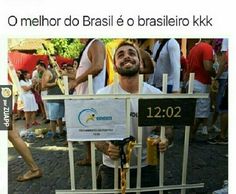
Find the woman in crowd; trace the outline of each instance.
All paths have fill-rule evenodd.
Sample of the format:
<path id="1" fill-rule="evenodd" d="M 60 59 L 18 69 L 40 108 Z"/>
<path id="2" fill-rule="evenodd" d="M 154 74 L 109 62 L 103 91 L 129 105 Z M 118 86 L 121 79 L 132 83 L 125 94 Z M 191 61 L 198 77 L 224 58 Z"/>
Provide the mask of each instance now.
<path id="1" fill-rule="evenodd" d="M 38 109 L 38 105 L 37 104 L 34 96 L 32 92 L 32 88 L 33 88 L 32 82 L 30 79 L 30 74 L 26 71 L 22 71 L 21 75 L 20 76 L 20 84 L 22 89 L 22 93 L 21 97 L 23 101 L 23 104 L 24 108 L 23 108 L 25 115 L 25 119 L 26 123 L 25 124 L 26 130 L 30 128 L 32 124 L 38 123 L 37 122 L 35 116 Z"/>

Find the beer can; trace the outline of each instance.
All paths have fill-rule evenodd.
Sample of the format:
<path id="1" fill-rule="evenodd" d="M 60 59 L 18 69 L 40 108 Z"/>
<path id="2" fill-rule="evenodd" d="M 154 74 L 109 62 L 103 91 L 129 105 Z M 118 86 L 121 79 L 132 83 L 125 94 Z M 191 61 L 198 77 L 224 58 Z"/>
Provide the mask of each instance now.
<path id="1" fill-rule="evenodd" d="M 152 145 L 155 140 L 158 140 L 156 139 L 160 136 L 156 135 L 152 135 L 148 137 L 147 140 L 147 164 L 150 165 L 157 165 L 159 161 L 158 156 L 159 156 L 159 152 L 158 145 Z"/>

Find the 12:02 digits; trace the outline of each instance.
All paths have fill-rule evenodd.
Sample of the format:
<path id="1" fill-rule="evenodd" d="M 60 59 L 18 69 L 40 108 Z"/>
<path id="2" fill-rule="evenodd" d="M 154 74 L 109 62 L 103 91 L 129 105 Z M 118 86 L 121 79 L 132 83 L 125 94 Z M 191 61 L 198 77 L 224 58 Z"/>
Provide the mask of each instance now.
<path id="1" fill-rule="evenodd" d="M 166 118 L 164 117 L 171 118 L 180 118 L 181 116 L 181 107 L 179 106 L 174 106 L 176 107 L 169 106 L 165 108 L 162 108 L 158 106 L 156 107 L 149 107 L 147 108 L 148 112 L 148 116 L 147 114 L 146 118 Z"/>

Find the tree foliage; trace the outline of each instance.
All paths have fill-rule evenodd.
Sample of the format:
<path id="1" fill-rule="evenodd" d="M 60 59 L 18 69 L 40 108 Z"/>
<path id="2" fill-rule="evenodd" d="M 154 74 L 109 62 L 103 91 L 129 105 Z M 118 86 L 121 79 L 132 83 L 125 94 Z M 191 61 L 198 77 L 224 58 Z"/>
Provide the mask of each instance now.
<path id="1" fill-rule="evenodd" d="M 47 53 L 47 51 L 43 49 L 38 50 L 37 53 L 38 54 L 48 54 L 53 55 L 51 54 L 58 55 L 68 58 L 74 58 L 78 57 L 84 46 L 85 45 L 81 44 L 79 39 L 63 38 L 54 38 L 56 39 L 52 39 L 45 44 L 45 45 L 47 48 L 49 53 Z M 105 44 L 113 40 L 114 39 L 101 39 L 104 43 Z"/>

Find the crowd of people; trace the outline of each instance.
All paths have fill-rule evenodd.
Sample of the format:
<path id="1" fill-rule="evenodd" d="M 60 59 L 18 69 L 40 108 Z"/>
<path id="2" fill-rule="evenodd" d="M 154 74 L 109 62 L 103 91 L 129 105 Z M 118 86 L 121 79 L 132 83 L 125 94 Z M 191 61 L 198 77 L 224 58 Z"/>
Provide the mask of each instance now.
<path id="1" fill-rule="evenodd" d="M 190 141 L 194 142 L 198 131 L 207 136 L 211 130 L 217 130 L 219 134 L 213 137 L 209 137 L 207 141 L 211 144 L 228 144 L 228 102 L 228 39 L 202 39 L 189 50 L 187 57 L 184 57 L 179 44 L 175 38 L 168 39 L 158 39 L 145 46 L 145 42 L 150 40 L 138 39 L 121 40 L 114 49 L 112 61 L 108 59 L 107 53 L 112 53 L 101 40 L 95 39 L 80 39 L 81 43 L 84 44 L 84 48 L 76 60 L 74 64 L 63 64 L 60 70 L 60 74 L 68 76 L 70 94 L 75 95 L 85 95 L 89 93 L 88 84 L 88 75 L 92 75 L 93 79 L 93 94 L 110 94 L 114 91 L 112 87 L 118 87 L 118 93 L 125 94 L 134 94 L 139 93 L 138 78 L 139 74 L 144 74 L 145 79 L 142 88 L 142 93 L 149 94 L 162 94 L 162 78 L 163 74 L 168 74 L 167 93 L 180 93 L 185 91 L 189 84 L 188 79 L 190 73 L 195 73 L 194 82 L 194 93 L 211 93 L 210 97 L 206 99 L 197 99 L 195 116 L 195 120 L 191 130 Z M 22 91 L 19 98 L 23 103 L 22 109 L 25 115 L 25 129 L 29 131 L 31 126 L 39 124 L 35 116 L 36 112 L 39 108 L 45 122 L 49 121 L 50 125 L 49 129 L 52 134 L 52 141 L 62 140 L 66 135 L 66 131 L 63 129 L 64 105 L 64 100 L 52 100 L 42 101 L 41 96 L 50 95 L 60 95 L 62 92 L 58 84 L 58 75 L 53 67 L 41 60 L 36 63 L 36 70 L 33 72 L 31 80 L 29 72 L 22 70 L 19 73 L 19 78 Z M 103 163 L 100 168 L 101 188 L 113 188 L 113 177 L 114 160 L 120 159 L 120 147 L 109 142 L 97 142 L 95 147 L 103 153 Z M 159 127 L 146 127 L 143 133 L 142 176 L 153 177 L 152 181 L 142 183 L 142 186 L 154 186 L 158 181 L 157 166 L 151 166 L 146 163 L 146 138 L 154 131 L 160 132 Z M 164 140 L 159 138 L 153 143 L 153 147 L 158 144 L 160 152 L 166 151 L 173 140 L 173 126 L 168 126 L 166 132 Z M 35 165 L 18 181 L 24 181 L 42 176 L 41 170 Z M 77 165 L 91 165 L 90 142 L 86 142 L 87 152 L 85 159 L 77 161 Z M 131 117 L 131 135 L 137 138 L 138 117 Z M 132 175 L 136 174 L 136 155 L 132 154 L 131 161 Z M 132 99 L 131 107 L 131 111 L 137 113 L 138 110 L 137 99 Z M 114 71 L 118 74 L 118 86 L 113 83 L 108 84 L 108 80 L 113 80 Z M 219 116 L 220 127 L 216 127 L 216 123 L 218 114 Z M 210 111 L 213 111 L 213 117 L 210 123 Z M 28 149 L 24 146 L 20 146 L 20 149 Z M 131 182 L 131 186 L 135 186 L 135 182 Z M 201 123 L 203 128 L 198 129 Z"/>

